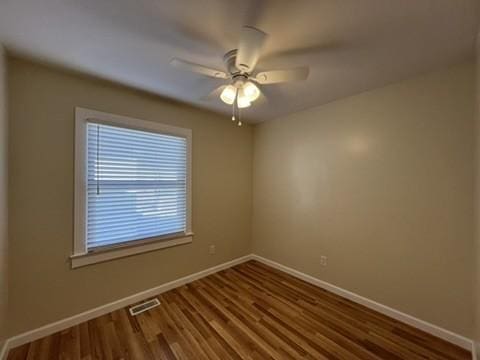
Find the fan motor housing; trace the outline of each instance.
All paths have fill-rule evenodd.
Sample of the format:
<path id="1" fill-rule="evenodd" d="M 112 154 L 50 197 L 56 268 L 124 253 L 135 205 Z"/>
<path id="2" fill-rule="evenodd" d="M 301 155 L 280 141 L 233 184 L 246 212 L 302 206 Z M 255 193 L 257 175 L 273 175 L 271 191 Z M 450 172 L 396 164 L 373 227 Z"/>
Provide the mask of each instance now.
<path id="1" fill-rule="evenodd" d="M 223 59 L 227 69 L 230 74 L 234 77 L 236 75 L 244 73 L 239 69 L 235 65 L 237 53 L 237 49 L 233 49 L 225 54 Z"/>

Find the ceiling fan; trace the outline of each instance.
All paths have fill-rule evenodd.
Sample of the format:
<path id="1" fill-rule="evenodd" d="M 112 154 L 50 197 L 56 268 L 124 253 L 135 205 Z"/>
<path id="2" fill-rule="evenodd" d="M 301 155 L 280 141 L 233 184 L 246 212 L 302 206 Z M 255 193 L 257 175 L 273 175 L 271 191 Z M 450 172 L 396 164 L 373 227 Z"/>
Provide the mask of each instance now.
<path id="1" fill-rule="evenodd" d="M 248 107 L 260 97 L 261 93 L 259 86 L 302 80 L 307 79 L 309 72 L 309 67 L 302 67 L 285 70 L 280 70 L 264 71 L 255 73 L 254 70 L 267 37 L 267 34 L 260 30 L 250 26 L 244 26 L 241 33 L 240 42 L 238 48 L 230 51 L 225 54 L 223 58 L 227 71 L 221 71 L 179 59 L 175 58 L 171 60 L 170 64 L 180 69 L 190 71 L 215 78 L 224 79 L 228 81 L 228 85 L 223 85 L 214 90 L 211 95 L 219 95 L 220 99 L 225 103 L 232 106 L 232 121 L 238 120 L 237 123 L 240 127 L 242 123 L 239 117 L 239 109 Z"/>

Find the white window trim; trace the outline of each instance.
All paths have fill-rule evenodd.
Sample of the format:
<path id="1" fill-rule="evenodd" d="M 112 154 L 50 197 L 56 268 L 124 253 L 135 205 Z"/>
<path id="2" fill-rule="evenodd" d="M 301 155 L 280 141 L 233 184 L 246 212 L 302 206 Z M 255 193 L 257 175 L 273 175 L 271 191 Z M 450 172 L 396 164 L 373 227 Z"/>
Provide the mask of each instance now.
<path id="1" fill-rule="evenodd" d="M 192 228 L 191 211 L 192 207 L 191 184 L 192 130 L 138 119 L 77 107 L 75 107 L 75 166 L 74 211 L 74 235 L 73 254 L 71 260 L 72 268 L 74 268 L 118 258 L 192 242 L 193 233 Z M 86 177 L 87 165 L 86 148 L 87 135 L 86 128 L 88 120 L 107 125 L 119 126 L 138 130 L 142 130 L 183 137 L 187 139 L 187 177 L 186 181 L 187 201 L 186 228 L 185 233 L 175 234 L 165 236 L 146 241 L 132 242 L 105 247 L 101 249 L 88 251 L 86 240 L 86 217 L 87 211 L 86 196 L 87 186 Z"/>

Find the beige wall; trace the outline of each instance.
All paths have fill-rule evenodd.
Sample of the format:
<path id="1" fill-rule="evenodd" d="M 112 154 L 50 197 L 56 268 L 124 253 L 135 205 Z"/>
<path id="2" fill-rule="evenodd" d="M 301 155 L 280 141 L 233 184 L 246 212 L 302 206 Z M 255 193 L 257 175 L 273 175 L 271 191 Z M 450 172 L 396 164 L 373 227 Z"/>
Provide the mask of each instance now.
<path id="1" fill-rule="evenodd" d="M 17 59 L 9 59 L 9 74 L 11 123 L 10 130 L 10 194 L 11 276 L 10 311 L 12 322 L 11 335 L 72 315 L 249 253 L 251 207 L 252 127 L 235 127 L 228 118 L 101 81 L 70 74 Z M 193 219 L 194 243 L 71 270 L 68 259 L 72 251 L 73 217 L 74 106 L 80 106 L 97 110 L 191 128 L 193 132 Z M 208 255 L 208 244 L 216 244 L 216 255 Z"/>
<path id="2" fill-rule="evenodd" d="M 0 350 L 7 333 L 7 303 L 8 297 L 7 270 L 7 252 L 8 248 L 7 237 L 7 185 L 8 181 L 7 170 L 7 110 L 6 64 L 5 53 L 0 43 Z"/>
<path id="3" fill-rule="evenodd" d="M 475 217 L 474 250 L 475 262 L 474 291 L 474 306 L 475 315 L 474 332 L 473 336 L 477 350 L 477 359 L 480 360 L 480 36 L 477 40 L 476 78 L 476 110 L 475 155 Z"/>
<path id="4" fill-rule="evenodd" d="M 472 281 L 473 259 L 472 253 L 473 205 L 473 95 L 474 91 L 473 64 L 465 64 L 444 71 L 426 75 L 298 113 L 256 127 L 254 135 L 254 176 L 253 249 L 256 253 L 376 301 L 466 336 L 472 336 Z M 328 267 L 320 266 L 320 255 L 328 256 Z"/>

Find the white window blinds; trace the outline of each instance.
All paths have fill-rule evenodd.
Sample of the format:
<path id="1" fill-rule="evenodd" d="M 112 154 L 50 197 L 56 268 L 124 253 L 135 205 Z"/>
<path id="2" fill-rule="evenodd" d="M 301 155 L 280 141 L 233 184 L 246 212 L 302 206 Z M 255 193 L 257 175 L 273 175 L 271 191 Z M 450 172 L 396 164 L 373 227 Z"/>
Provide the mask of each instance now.
<path id="1" fill-rule="evenodd" d="M 186 138 L 88 122 L 87 127 L 87 204 L 86 239 L 88 249 L 186 232 L 187 194 L 186 186 L 187 178 L 187 143 Z"/>

